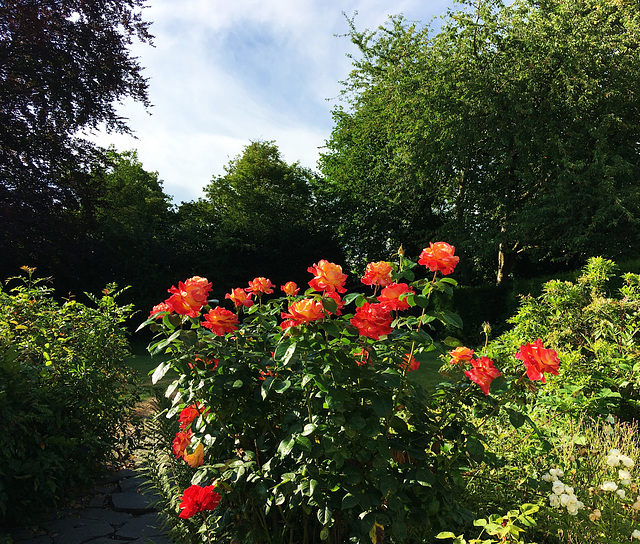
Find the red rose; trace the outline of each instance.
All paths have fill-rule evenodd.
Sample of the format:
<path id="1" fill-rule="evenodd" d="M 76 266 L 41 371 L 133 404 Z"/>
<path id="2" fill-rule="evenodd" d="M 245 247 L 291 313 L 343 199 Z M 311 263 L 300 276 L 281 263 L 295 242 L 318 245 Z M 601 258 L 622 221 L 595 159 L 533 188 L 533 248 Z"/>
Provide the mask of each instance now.
<path id="1" fill-rule="evenodd" d="M 336 291 L 340 293 L 346 292 L 346 289 L 343 287 L 348 275 L 342 273 L 341 266 L 322 260 L 308 268 L 308 272 L 314 274 L 314 278 L 309 283 L 310 287 L 317 291 L 328 292 L 332 292 Z"/>
<path id="2" fill-rule="evenodd" d="M 236 307 L 242 306 L 249 307 L 253 306 L 253 302 L 251 299 L 252 293 L 247 293 L 244 289 L 240 288 L 235 288 L 229 293 L 225 294 L 225 298 L 232 300 L 232 301 Z"/>
<path id="3" fill-rule="evenodd" d="M 324 296 L 333 299 L 336 303 L 337 307 L 335 312 L 332 312 L 336 315 L 341 315 L 341 311 L 344 306 L 344 302 L 341 298 L 339 294 L 336 292 L 327 292 Z"/>
<path id="4" fill-rule="evenodd" d="M 405 293 L 415 294 L 415 291 L 407 283 L 394 283 L 383 289 L 378 297 L 378 301 L 386 308 L 389 310 L 406 310 L 410 307 L 408 302 L 405 298 L 401 300 L 398 298 Z"/>
<path id="5" fill-rule="evenodd" d="M 182 500 L 179 506 L 181 510 L 179 517 L 183 519 L 187 519 L 200 512 L 214 510 L 218 505 L 221 499 L 221 495 L 215 491 L 215 486 L 208 486 L 202 487 L 198 485 L 192 485 L 185 490 L 181 498 Z"/>
<path id="6" fill-rule="evenodd" d="M 360 335 L 377 340 L 382 336 L 389 334 L 393 330 L 390 325 L 392 321 L 392 316 L 390 311 L 381 304 L 373 304 L 366 301 L 361 307 L 357 308 L 354 317 L 349 321 L 357 328 Z"/>
<path id="7" fill-rule="evenodd" d="M 528 343 L 520 346 L 520 350 L 515 356 L 515 358 L 521 360 L 525 365 L 528 378 L 533 381 L 540 380 L 545 384 L 545 378 L 544 374 L 547 373 L 558 375 L 559 364 L 560 362 L 556 352 L 551 349 L 544 348 L 541 339 L 537 339 L 533 344 Z"/>
<path id="8" fill-rule="evenodd" d="M 373 262 L 367 264 L 365 274 L 361 281 L 364 285 L 372 285 L 385 287 L 392 283 L 393 281 L 391 277 L 392 268 L 390 263 L 383 261 Z"/>
<path id="9" fill-rule="evenodd" d="M 434 272 L 439 271 L 446 275 L 451 274 L 454 270 L 460 258 L 454 255 L 455 247 L 445 242 L 437 242 L 435 243 L 430 243 L 430 247 L 422 250 L 418 263 L 425 266 L 430 270 Z"/>
<path id="10" fill-rule="evenodd" d="M 492 360 L 487 357 L 481 357 L 482 358 L 472 360 L 473 369 L 464 372 L 467 377 L 475 383 L 479 385 L 482 391 L 486 395 L 488 395 L 490 386 L 493 379 L 501 375 L 500 371 L 495 368 Z"/>
<path id="11" fill-rule="evenodd" d="M 194 404 L 188 406 L 181 410 L 179 417 L 179 421 L 180 429 L 184 430 L 203 412 L 203 407 L 199 402 L 198 405 Z"/>
<path id="12" fill-rule="evenodd" d="M 219 336 L 232 332 L 238 329 L 238 319 L 235 313 L 217 306 L 216 308 L 211 310 L 203 316 L 206 321 L 202 322 L 202 326 L 210 329 L 214 333 Z"/>

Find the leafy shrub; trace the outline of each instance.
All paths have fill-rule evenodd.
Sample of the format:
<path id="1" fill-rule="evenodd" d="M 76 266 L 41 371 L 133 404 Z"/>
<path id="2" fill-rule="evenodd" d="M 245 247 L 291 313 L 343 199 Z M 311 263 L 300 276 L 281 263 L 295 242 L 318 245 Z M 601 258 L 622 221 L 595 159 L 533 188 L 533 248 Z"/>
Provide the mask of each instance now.
<path id="1" fill-rule="evenodd" d="M 173 453 L 188 470 L 186 477 L 174 472 L 179 487 L 167 503 L 178 506 L 179 515 L 193 542 L 342 542 L 405 543 L 429 542 L 445 529 L 473 522 L 474 514 L 460 503 L 467 477 L 477 465 L 494 457 L 480 427 L 503 411 L 514 426 L 533 421 L 518 411 L 514 398 L 524 395 L 543 374 L 531 377 L 520 368 L 496 380 L 501 374 L 487 357 L 474 358 L 456 350 L 460 364 L 450 365 L 451 382 L 440 384 L 431 396 L 408 375 L 422 362 L 459 344 L 455 338 L 438 339 L 434 331 L 462 325 L 459 317 L 434 298 L 451 296 L 456 280 L 436 275 L 424 277 L 424 269 L 401 254 L 397 264 L 369 263 L 389 272 L 386 283 L 376 283 L 367 273 L 362 281 L 373 289 L 373 295 L 350 293 L 341 298 L 343 277 L 338 266 L 321 261 L 328 274 L 321 275 L 316 264 L 308 270 L 316 275 L 303 295 L 291 284 L 281 286 L 287 297 L 267 299 L 274 286 L 265 278 L 257 278 L 245 289 L 235 288 L 226 297 L 234 303 L 235 313 L 206 300 L 212 284 L 197 276 L 172 288 L 170 298 L 155 307 L 145 324 L 159 333 L 149 349 L 155 354 L 168 353 L 171 358 L 158 366 L 152 379 L 159 380 L 172 367 L 179 375 L 165 393 L 173 401 L 166 418 L 179 418 L 179 426 L 172 445 Z M 449 262 L 437 269 L 447 275 L 453 269 Z M 557 364 L 545 370 L 557 374 Z"/>
<path id="2" fill-rule="evenodd" d="M 623 274 L 621 283 L 615 276 L 616 265 L 612 261 L 601 258 L 591 258 L 575 282 L 552 280 L 546 283 L 540 297 L 524 297 L 515 316 L 508 321 L 514 325 L 511 330 L 489 344 L 489 352 L 495 358 L 508 364 L 508 355 L 521 344 L 521 338 L 541 338 L 545 344 L 558 351 L 563 361 L 562 378 L 554 381 L 539 400 L 546 403 L 548 408 L 557 411 L 580 411 L 589 410 L 592 414 L 613 412 L 628 420 L 638 417 L 640 404 L 640 275 L 632 273 Z"/>
<path id="3" fill-rule="evenodd" d="M 69 299 L 63 305 L 55 301 L 52 292 L 32 277 L 33 269 L 26 268 L 29 278 L 11 278 L 18 284 L 9 291 L 0 290 L 0 446 L 0 511 L 8 522 L 29 518 L 39 508 L 56 504 L 71 486 L 86 482 L 94 475 L 101 462 L 113 460 L 118 452 L 129 410 L 137 400 L 137 390 L 134 379 L 125 366 L 128 349 L 126 333 L 121 325 L 131 314 L 131 306 L 117 306 L 115 286 L 108 286 L 100 299 L 91 296 L 94 308 Z"/>

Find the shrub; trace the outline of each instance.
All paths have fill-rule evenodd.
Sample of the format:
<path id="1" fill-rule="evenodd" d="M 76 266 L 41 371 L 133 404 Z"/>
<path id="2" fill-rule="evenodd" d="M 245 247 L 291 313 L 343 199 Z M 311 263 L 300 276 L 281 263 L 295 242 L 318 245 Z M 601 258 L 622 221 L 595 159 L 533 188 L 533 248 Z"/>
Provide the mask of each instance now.
<path id="1" fill-rule="evenodd" d="M 212 284 L 197 276 L 170 289 L 171 297 L 154 308 L 145 324 L 159 333 L 150 348 L 153 354 L 168 353 L 171 359 L 158 366 L 153 377 L 156 382 L 172 367 L 180 376 L 165 391 L 172 404 L 165 416 L 180 419 L 172 446 L 174 456 L 189 468 L 188 479 L 179 479 L 172 504 L 177 504 L 182 522 L 194 542 L 282 543 L 287 542 L 430 542 L 441 531 L 473 521 L 474 515 L 459 502 L 467 473 L 492 455 L 480 427 L 503 410 L 515 426 L 533 422 L 517 410 L 513 400 L 534 388 L 530 380 L 541 380 L 546 372 L 557 373 L 558 358 L 547 348 L 527 357 L 527 374 L 520 368 L 503 378 L 490 359 L 462 350 L 452 351 L 451 382 L 440 384 L 431 396 L 408 375 L 421 363 L 460 344 L 454 337 L 438 339 L 435 330 L 462 326 L 459 317 L 434 298 L 450 297 L 457 282 L 437 274 L 449 274 L 455 265 L 448 244 L 439 243 L 426 248 L 417 264 L 400 253 L 398 264 L 370 263 L 363 281 L 374 294 L 350 293 L 342 297 L 345 278 L 339 266 L 323 261 L 308 269 L 314 276 L 304 294 L 290 284 L 282 287 L 287 298 L 268 298 L 274 287 L 266 278 L 255 278 L 246 289 L 236 288 L 227 295 L 237 312 L 229 311 L 206 299 Z"/>
<path id="2" fill-rule="evenodd" d="M 125 365 L 128 349 L 126 334 L 121 325 L 131 314 L 131 306 L 119 307 L 115 300 L 118 294 L 114 285 L 106 287 L 100 299 L 90 297 L 96 307 L 89 307 L 71 298 L 62 304 L 55 301 L 52 292 L 31 276 L 34 270 L 26 268 L 28 278 L 11 278 L 17 285 L 8 291 L 0 290 L 0 438 L 0 511 L 8 522 L 31 518 L 39 508 L 56 504 L 71 486 L 88 482 L 102 462 L 112 460 L 117 454 L 128 412 L 138 398 L 135 382 Z"/>
<path id="3" fill-rule="evenodd" d="M 548 409 L 581 413 L 587 409 L 592 415 L 613 412 L 628 420 L 639 417 L 640 411 L 640 305 L 640 274 L 625 273 L 621 279 L 615 277 L 616 264 L 603 258 L 591 258 L 575 282 L 552 280 L 546 283 L 539 298 L 524 297 L 515 316 L 508 321 L 514 325 L 511 330 L 489 344 L 489 354 L 508 366 L 509 354 L 520 345 L 522 338 L 540 338 L 547 345 L 558 351 L 563 361 L 562 378 L 554 382 L 539 400 L 546 403 Z"/>

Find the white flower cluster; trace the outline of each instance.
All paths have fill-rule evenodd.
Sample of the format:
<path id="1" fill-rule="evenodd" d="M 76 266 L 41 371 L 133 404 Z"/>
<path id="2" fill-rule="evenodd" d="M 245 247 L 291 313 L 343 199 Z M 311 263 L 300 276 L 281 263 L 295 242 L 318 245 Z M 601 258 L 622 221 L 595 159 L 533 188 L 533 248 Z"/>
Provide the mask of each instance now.
<path id="1" fill-rule="evenodd" d="M 622 455 L 618 449 L 611 449 L 606 460 L 607 465 L 614 467 L 618 467 L 621 465 L 625 467 L 618 470 L 618 475 L 620 486 L 629 486 L 631 483 L 631 473 L 627 469 L 632 469 L 635 464 L 633 460 L 627 456 L 623 454 Z M 620 489 L 616 483 L 612 481 L 605 481 L 600 485 L 600 489 L 607 491 L 616 492 L 616 494 L 622 498 L 625 498 L 626 492 L 624 489 Z"/>
<path id="2" fill-rule="evenodd" d="M 573 488 L 564 484 L 559 478 L 563 476 L 564 472 L 560 469 L 551 469 L 541 477 L 545 481 L 552 482 L 552 492 L 549 496 L 550 505 L 555 508 L 566 507 L 568 513 L 572 515 L 577 515 L 579 509 L 584 507 L 583 503 L 577 499 Z"/>
<path id="3" fill-rule="evenodd" d="M 634 530 L 631 536 L 631 539 L 640 539 L 640 531 L 636 529 L 637 530 Z"/>
<path id="4" fill-rule="evenodd" d="M 627 456 L 623 454 L 622 455 L 618 449 L 611 449 L 607 457 L 606 461 L 607 465 L 613 467 L 617 467 L 621 465 L 628 469 L 632 469 L 635 464 L 633 460 Z"/>

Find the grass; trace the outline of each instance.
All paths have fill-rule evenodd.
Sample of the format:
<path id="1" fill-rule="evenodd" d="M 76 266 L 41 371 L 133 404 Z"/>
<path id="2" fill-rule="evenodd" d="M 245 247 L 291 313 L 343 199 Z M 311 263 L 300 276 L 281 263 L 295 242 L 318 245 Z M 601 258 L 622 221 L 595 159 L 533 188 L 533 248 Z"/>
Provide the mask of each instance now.
<path id="1" fill-rule="evenodd" d="M 151 375 L 155 369 L 159 364 L 167 359 L 167 357 L 152 357 L 149 355 L 132 355 L 127 361 L 127 365 L 141 378 L 143 390 L 142 401 L 154 395 L 154 389 L 164 389 L 178 376 L 172 369 L 159 381 L 154 386 L 151 381 Z"/>

